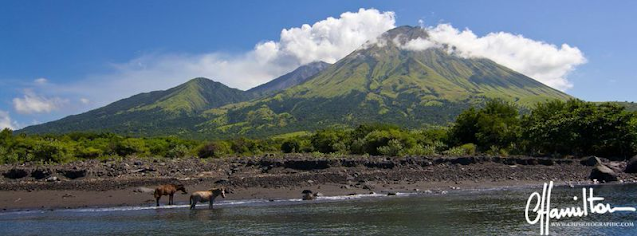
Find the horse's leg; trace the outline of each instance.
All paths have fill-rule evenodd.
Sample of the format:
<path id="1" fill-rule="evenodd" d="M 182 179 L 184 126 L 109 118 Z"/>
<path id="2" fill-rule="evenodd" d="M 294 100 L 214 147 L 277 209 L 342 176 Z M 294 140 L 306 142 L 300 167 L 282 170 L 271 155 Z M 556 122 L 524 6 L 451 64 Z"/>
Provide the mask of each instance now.
<path id="1" fill-rule="evenodd" d="M 174 195 L 172 194 L 170 194 L 169 197 L 169 205 L 174 205 L 173 199 Z"/>
<path id="2" fill-rule="evenodd" d="M 211 196 L 209 200 L 209 209 L 213 209 L 213 205 L 214 197 Z"/>
<path id="3" fill-rule="evenodd" d="M 156 198 L 156 206 L 159 206 L 159 201 L 161 197 L 161 196 L 157 197 Z"/>
<path id="4" fill-rule="evenodd" d="M 194 209 L 196 204 L 196 201 L 192 201 L 194 200 L 192 196 L 190 198 L 190 209 Z"/>

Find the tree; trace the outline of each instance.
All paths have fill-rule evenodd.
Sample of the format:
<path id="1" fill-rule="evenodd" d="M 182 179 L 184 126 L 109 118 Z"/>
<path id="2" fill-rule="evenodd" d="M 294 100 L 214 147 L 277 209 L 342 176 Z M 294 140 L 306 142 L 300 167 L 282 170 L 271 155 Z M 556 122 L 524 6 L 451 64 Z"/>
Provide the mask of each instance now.
<path id="1" fill-rule="evenodd" d="M 292 153 L 299 152 L 300 150 L 300 143 L 298 140 L 294 139 L 290 139 L 288 140 L 287 140 L 281 144 L 281 151 L 284 153 Z"/>
<path id="2" fill-rule="evenodd" d="M 213 142 L 206 144 L 199 148 L 198 152 L 198 156 L 201 158 L 208 158 L 213 157 L 218 158 L 223 156 L 229 153 L 230 149 L 226 143 L 221 141 L 216 141 L 218 142 Z"/>
<path id="3" fill-rule="evenodd" d="M 13 134 L 12 130 L 8 128 L 4 128 L 1 132 L 0 130 L 0 146 L 7 148 L 12 142 L 13 138 Z"/>
<path id="4" fill-rule="evenodd" d="M 350 143 L 348 132 L 343 130 L 329 129 L 324 129 L 316 132 L 311 138 L 311 142 L 314 149 L 322 153 L 333 153 L 346 151 L 347 147 Z"/>
<path id="5" fill-rule="evenodd" d="M 454 123 L 449 133 L 449 140 L 452 146 L 458 146 L 463 144 L 472 143 L 476 144 L 480 150 L 486 150 L 490 149 L 494 146 L 498 148 L 507 148 L 516 143 L 520 135 L 521 130 L 518 109 L 514 104 L 500 99 L 495 99 L 487 102 L 484 108 L 477 110 L 473 108 L 466 110 L 460 114 Z"/>
<path id="6" fill-rule="evenodd" d="M 637 140 L 637 130 L 634 123 L 635 113 L 627 112 L 623 106 L 609 103 L 599 104 L 573 99 L 565 102 L 561 101 L 553 101 L 537 105 L 530 113 L 523 118 L 524 130 L 522 136 L 530 151 L 537 154 L 568 155 L 582 156 L 587 155 L 598 155 L 614 159 L 624 159 L 631 156 L 635 153 L 635 144 Z"/>
<path id="7" fill-rule="evenodd" d="M 143 156 L 148 154 L 149 150 L 146 146 L 144 140 L 136 138 L 126 138 L 116 143 L 115 150 L 116 153 L 120 156 L 124 157 L 135 154 Z"/>

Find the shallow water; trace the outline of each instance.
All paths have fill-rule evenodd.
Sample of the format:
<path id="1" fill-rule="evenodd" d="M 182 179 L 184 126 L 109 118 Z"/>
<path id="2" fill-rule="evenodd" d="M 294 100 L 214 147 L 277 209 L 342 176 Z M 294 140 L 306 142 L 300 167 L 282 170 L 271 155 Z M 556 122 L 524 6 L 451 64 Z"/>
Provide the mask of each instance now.
<path id="1" fill-rule="evenodd" d="M 542 187 L 531 188 L 503 189 L 472 191 L 468 190 L 456 191 L 445 194 L 402 195 L 389 197 L 381 195 L 326 197 L 311 202 L 295 199 L 270 202 L 263 200 L 235 201 L 219 201 L 214 210 L 207 210 L 205 205 L 199 205 L 200 210 L 192 211 L 185 205 L 167 206 L 97 208 L 47 211 L 28 211 L 0 213 L 0 235 L 75 235 L 81 233 L 93 235 L 104 234 L 257 234 L 271 235 L 292 234 L 308 234 L 329 235 L 333 234 L 424 235 L 539 235 L 539 226 L 526 223 L 524 212 L 527 200 L 532 192 L 542 192 Z M 616 206 L 637 206 L 637 185 L 605 185 L 593 187 L 596 196 L 606 197 L 604 202 Z M 585 227 L 551 226 L 551 235 L 637 235 L 637 227 Z M 591 215 L 582 218 L 551 220 L 555 222 L 623 222 L 636 223 L 637 212 L 616 212 L 602 215 Z M 572 200 L 573 196 L 581 196 L 581 187 L 554 187 L 552 199 L 552 207 L 564 207 L 581 206 L 580 202 Z"/>

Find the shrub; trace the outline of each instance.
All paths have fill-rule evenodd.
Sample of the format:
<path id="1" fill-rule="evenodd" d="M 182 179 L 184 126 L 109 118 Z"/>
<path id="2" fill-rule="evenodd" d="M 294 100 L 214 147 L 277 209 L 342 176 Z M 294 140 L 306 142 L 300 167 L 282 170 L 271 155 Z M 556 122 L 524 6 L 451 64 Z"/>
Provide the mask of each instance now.
<path id="1" fill-rule="evenodd" d="M 99 157 L 103 155 L 103 151 L 94 147 L 83 147 L 78 150 L 77 151 L 77 157 L 81 158 L 92 159 Z"/>
<path id="2" fill-rule="evenodd" d="M 487 102 L 484 108 L 477 110 L 472 108 L 464 111 L 457 118 L 450 131 L 449 137 L 451 145 L 459 145 L 465 143 L 475 143 L 480 150 L 485 150 L 493 145 L 502 147 L 506 147 L 519 140 L 521 129 L 518 108 L 512 103 L 499 99 L 495 99 Z"/>
<path id="3" fill-rule="evenodd" d="M 259 148 L 259 146 L 255 140 L 245 138 L 241 137 L 241 138 L 236 139 L 231 142 L 231 148 L 234 153 L 239 154 L 249 154 L 247 155 L 259 153 L 262 151 Z"/>
<path id="4" fill-rule="evenodd" d="M 346 131 L 331 129 L 326 129 L 324 130 L 320 130 L 315 133 L 311 138 L 311 142 L 314 149 L 320 152 L 325 153 L 332 153 L 342 151 L 344 145 L 346 150 L 346 145 L 349 139 L 349 136 Z"/>
<path id="5" fill-rule="evenodd" d="M 634 125 L 635 113 L 626 111 L 624 107 L 610 103 L 598 104 L 576 100 L 570 100 L 566 102 L 555 101 L 539 104 L 523 120 L 525 129 L 522 136 L 526 145 L 528 152 L 547 155 L 559 154 L 564 155 L 575 155 L 579 156 L 592 155 L 604 156 L 613 159 L 624 159 L 632 156 L 637 151 L 634 146 L 637 141 L 637 130 Z"/>
<path id="6" fill-rule="evenodd" d="M 388 156 L 398 156 L 402 152 L 404 147 L 400 141 L 396 139 L 392 139 L 388 142 L 387 146 L 378 147 L 378 152 L 383 155 Z"/>
<path id="7" fill-rule="evenodd" d="M 423 156 L 428 156 L 435 155 L 437 154 L 436 149 L 435 147 L 430 145 L 424 146 L 420 144 L 418 144 L 416 145 L 410 149 L 406 150 L 402 155 L 406 155 Z"/>
<path id="8" fill-rule="evenodd" d="M 460 146 L 454 147 L 444 152 L 445 155 L 454 156 L 463 156 L 474 155 L 476 151 L 476 146 L 473 144 L 465 144 Z"/>
<path id="9" fill-rule="evenodd" d="M 175 146 L 168 151 L 166 156 L 170 158 L 181 158 L 186 156 L 189 152 L 189 148 L 184 145 L 180 144 L 179 144 Z"/>
<path id="10" fill-rule="evenodd" d="M 33 157 L 33 161 L 54 162 L 66 162 L 70 161 L 73 157 L 73 148 L 67 144 L 57 141 L 53 141 L 43 140 L 36 143 L 33 147 L 32 153 Z"/>
<path id="11" fill-rule="evenodd" d="M 477 148 L 475 144 L 469 143 L 468 144 L 464 144 L 459 147 L 463 150 L 464 150 L 465 154 L 468 155 L 475 155 L 476 151 Z"/>
<path id="12" fill-rule="evenodd" d="M 373 155 L 378 155 L 382 154 L 379 148 L 385 146 L 389 146 L 389 142 L 392 140 L 398 140 L 395 142 L 399 142 L 404 149 L 409 149 L 416 145 L 415 139 L 409 135 L 410 134 L 401 130 L 377 130 L 371 132 L 365 137 L 364 142 L 363 148 L 364 152 Z M 396 148 L 396 146 L 393 147 Z"/>
<path id="13" fill-rule="evenodd" d="M 223 156 L 229 154 L 230 148 L 225 142 L 212 142 L 207 144 L 206 144 L 199 148 L 198 152 L 198 156 L 201 158 L 208 158 L 213 157 L 218 158 Z"/>
<path id="14" fill-rule="evenodd" d="M 149 154 L 149 150 L 146 146 L 144 140 L 135 138 L 127 138 L 125 139 L 120 141 L 116 143 L 115 150 L 114 150 L 117 155 L 124 157 L 135 154 L 140 156 L 144 156 Z"/>
<path id="15" fill-rule="evenodd" d="M 298 152 L 301 150 L 300 146 L 301 148 L 300 142 L 295 139 L 289 139 L 281 144 L 281 151 L 284 153 L 293 153 Z"/>

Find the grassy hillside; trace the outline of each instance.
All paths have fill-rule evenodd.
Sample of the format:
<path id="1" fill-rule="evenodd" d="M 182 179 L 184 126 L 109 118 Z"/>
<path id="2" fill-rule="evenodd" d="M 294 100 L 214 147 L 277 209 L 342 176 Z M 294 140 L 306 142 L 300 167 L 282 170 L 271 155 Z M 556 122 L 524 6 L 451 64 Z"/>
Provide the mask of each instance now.
<path id="1" fill-rule="evenodd" d="M 247 99 L 245 92 L 237 89 L 230 88 L 220 83 L 204 78 L 196 78 L 169 90 L 138 94 L 129 98 L 120 100 L 106 106 L 82 114 L 70 116 L 60 120 L 34 126 L 27 127 L 19 131 L 26 133 L 64 133 L 78 131 L 108 131 L 122 134 L 139 136 L 167 134 L 187 136 L 194 131 L 193 127 L 197 124 L 206 121 L 199 115 L 202 111 L 231 103 L 243 101 Z"/>
<path id="2" fill-rule="evenodd" d="M 331 64 L 320 61 L 314 62 L 301 66 L 293 71 L 270 81 L 266 83 L 253 88 L 247 91 L 253 97 L 263 97 L 288 88 L 302 83 L 309 79 L 326 68 Z"/>

